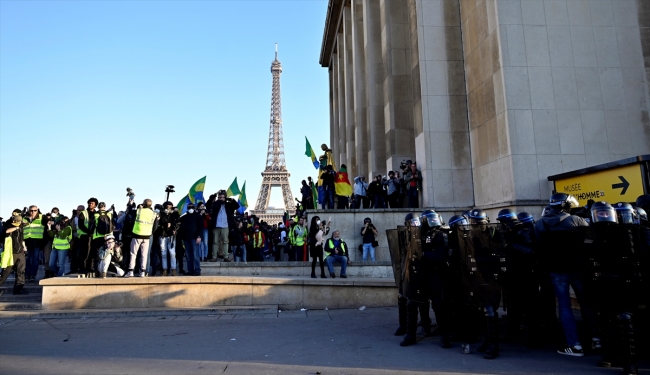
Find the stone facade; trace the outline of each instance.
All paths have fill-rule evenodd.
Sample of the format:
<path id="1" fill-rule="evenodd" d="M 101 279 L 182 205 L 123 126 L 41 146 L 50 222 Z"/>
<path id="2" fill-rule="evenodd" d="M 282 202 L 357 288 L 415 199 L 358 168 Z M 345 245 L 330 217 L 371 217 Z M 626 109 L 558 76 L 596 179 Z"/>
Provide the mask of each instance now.
<path id="1" fill-rule="evenodd" d="M 422 205 L 453 213 L 474 206 L 495 211 L 504 207 L 534 208 L 544 204 L 552 189 L 548 176 L 650 152 L 650 110 L 648 84 L 650 77 L 650 2 L 643 0 L 330 0 L 320 58 L 321 65 L 330 69 L 331 143 L 338 162 L 347 164 L 352 176 L 386 174 L 388 170 L 396 170 L 403 159 L 416 159 L 423 175 Z"/>

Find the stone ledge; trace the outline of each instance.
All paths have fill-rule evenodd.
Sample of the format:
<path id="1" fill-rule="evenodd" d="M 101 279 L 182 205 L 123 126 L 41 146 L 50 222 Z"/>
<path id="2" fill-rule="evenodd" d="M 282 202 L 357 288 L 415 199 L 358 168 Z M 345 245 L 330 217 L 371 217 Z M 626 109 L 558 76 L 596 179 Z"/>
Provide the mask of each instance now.
<path id="1" fill-rule="evenodd" d="M 249 262 L 245 263 L 241 262 L 201 262 L 201 268 L 226 267 L 271 267 L 311 267 L 311 261 L 301 262 L 303 261 L 294 261 L 292 262 L 284 261 L 278 262 Z M 365 261 L 367 262 L 357 261 L 349 266 L 352 267 L 392 266 L 391 261 Z"/>
<path id="2" fill-rule="evenodd" d="M 360 306 L 375 307 L 393 306 L 398 293 L 393 279 L 381 278 L 314 279 L 303 277 L 249 277 L 208 276 L 192 277 L 182 277 L 85 279 L 64 277 L 47 279 L 40 282 L 43 287 L 42 305 L 44 310 L 113 309 L 203 308 L 217 306 L 246 306 L 275 305 L 284 310 L 289 309 L 356 308 Z"/>

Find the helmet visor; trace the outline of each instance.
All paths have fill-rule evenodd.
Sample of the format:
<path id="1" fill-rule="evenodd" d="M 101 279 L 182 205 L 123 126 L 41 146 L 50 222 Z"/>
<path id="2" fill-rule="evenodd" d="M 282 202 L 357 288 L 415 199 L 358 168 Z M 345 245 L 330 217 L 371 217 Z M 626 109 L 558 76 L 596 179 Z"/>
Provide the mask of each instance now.
<path id="1" fill-rule="evenodd" d="M 408 221 L 408 225 L 414 227 L 420 227 L 421 225 L 420 218 L 416 216 L 415 216 Z"/>
<path id="2" fill-rule="evenodd" d="M 593 208 L 591 212 L 592 223 L 597 223 L 606 222 L 617 223 L 617 220 L 615 210 L 611 207 L 604 207 L 600 208 Z"/>
<path id="3" fill-rule="evenodd" d="M 422 219 L 426 219 L 427 223 L 430 227 L 438 227 L 442 225 L 441 222 L 440 218 L 438 214 L 433 212 L 432 212 L 425 214 Z"/>
<path id="4" fill-rule="evenodd" d="M 624 209 L 620 210 L 616 210 L 617 217 L 618 221 L 618 223 L 623 224 L 633 224 L 635 221 L 634 213 L 632 209 Z"/>
<path id="5" fill-rule="evenodd" d="M 469 225 L 469 224 L 466 218 L 465 217 L 461 217 L 450 221 L 449 223 L 450 227 L 462 226 Z"/>

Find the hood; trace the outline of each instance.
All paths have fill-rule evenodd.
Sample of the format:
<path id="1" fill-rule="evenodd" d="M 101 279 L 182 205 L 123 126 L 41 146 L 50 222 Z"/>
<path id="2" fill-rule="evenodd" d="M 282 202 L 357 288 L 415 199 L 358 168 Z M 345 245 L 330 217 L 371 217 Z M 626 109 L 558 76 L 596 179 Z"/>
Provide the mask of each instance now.
<path id="1" fill-rule="evenodd" d="M 553 226 L 559 224 L 562 220 L 568 216 L 571 216 L 567 213 L 559 210 L 553 209 L 545 215 L 542 219 L 550 226 Z"/>

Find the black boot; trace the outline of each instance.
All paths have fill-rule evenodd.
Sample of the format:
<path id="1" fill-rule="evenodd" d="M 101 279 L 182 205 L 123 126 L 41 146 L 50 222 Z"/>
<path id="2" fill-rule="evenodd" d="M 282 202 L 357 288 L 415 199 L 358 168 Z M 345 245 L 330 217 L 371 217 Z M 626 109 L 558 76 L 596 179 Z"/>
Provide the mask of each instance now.
<path id="1" fill-rule="evenodd" d="M 399 294 L 398 299 L 398 314 L 399 326 L 396 330 L 394 334 L 396 336 L 402 336 L 406 334 L 407 318 L 407 309 L 406 307 L 407 299 Z"/>
<path id="2" fill-rule="evenodd" d="M 632 319 L 632 314 L 628 313 L 624 313 L 617 315 L 616 320 L 617 335 L 619 338 L 619 344 L 624 375 L 638 375 L 638 367 L 636 359 L 635 340 Z"/>
<path id="3" fill-rule="evenodd" d="M 499 355 L 499 326 L 498 313 L 494 312 L 494 316 L 486 316 L 487 327 L 486 336 L 486 341 L 487 345 L 485 346 L 484 359 L 496 359 Z"/>
<path id="4" fill-rule="evenodd" d="M 414 301 L 408 301 L 406 305 L 407 314 L 406 333 L 402 342 L 400 342 L 400 346 L 408 346 L 413 345 L 417 343 L 416 338 L 416 334 L 418 323 L 417 324 L 418 312 L 418 303 Z"/>

